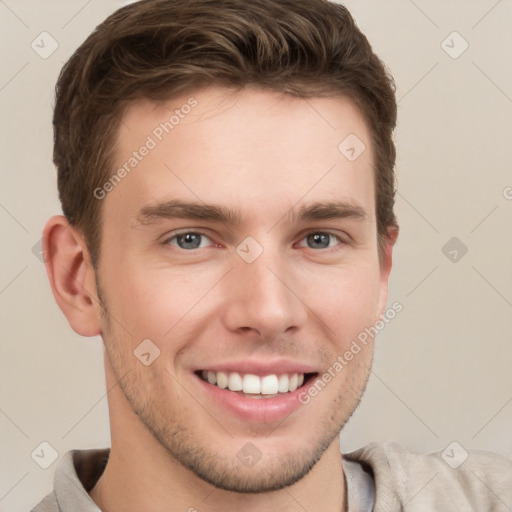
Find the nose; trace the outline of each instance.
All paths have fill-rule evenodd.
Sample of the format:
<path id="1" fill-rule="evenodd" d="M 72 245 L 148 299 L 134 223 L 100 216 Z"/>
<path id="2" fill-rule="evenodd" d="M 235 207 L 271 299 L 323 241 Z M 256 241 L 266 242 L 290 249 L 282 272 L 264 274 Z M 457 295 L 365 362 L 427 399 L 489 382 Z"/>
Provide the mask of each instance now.
<path id="1" fill-rule="evenodd" d="M 286 262 L 286 256 L 279 255 L 277 251 L 265 250 L 254 262 L 248 263 L 241 258 L 237 257 L 234 268 L 226 281 L 226 300 L 223 312 L 225 326 L 230 330 L 253 335 L 257 333 L 262 341 L 270 342 L 276 340 L 279 335 L 290 334 L 303 326 L 307 317 L 307 307 L 297 288 L 297 280 L 289 263 Z"/>

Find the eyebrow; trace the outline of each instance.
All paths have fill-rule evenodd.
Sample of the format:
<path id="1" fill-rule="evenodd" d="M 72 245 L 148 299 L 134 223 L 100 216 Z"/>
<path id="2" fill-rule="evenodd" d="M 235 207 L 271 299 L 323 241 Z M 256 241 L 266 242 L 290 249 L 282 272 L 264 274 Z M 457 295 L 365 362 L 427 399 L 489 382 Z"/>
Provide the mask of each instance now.
<path id="1" fill-rule="evenodd" d="M 211 205 L 198 202 L 193 202 L 178 200 L 171 200 L 165 202 L 152 205 L 147 205 L 141 208 L 136 218 L 139 224 L 146 225 L 161 220 L 180 218 L 187 219 L 212 221 L 232 225 L 239 225 L 241 222 L 241 213 L 237 210 L 232 210 L 222 206 L 216 205 Z"/>
<path id="2" fill-rule="evenodd" d="M 294 209 L 290 210 L 288 214 L 290 219 L 293 223 L 309 221 L 336 219 L 364 220 L 370 218 L 365 209 L 361 206 L 348 201 L 340 201 L 338 202 L 315 202 L 308 205 L 302 205 L 296 213 Z"/>
<path id="3" fill-rule="evenodd" d="M 232 226 L 241 225 L 242 217 L 240 210 L 235 210 L 219 205 L 209 204 L 179 200 L 170 200 L 165 202 L 152 205 L 147 205 L 141 208 L 136 218 L 137 222 L 142 225 L 152 224 L 161 220 L 180 219 L 202 220 L 221 223 Z M 292 223 L 334 219 L 344 219 L 361 220 L 368 219 L 369 215 L 363 207 L 348 201 L 341 201 L 337 202 L 315 202 L 308 205 L 303 205 L 297 210 L 291 208 L 280 220 L 287 216 Z"/>

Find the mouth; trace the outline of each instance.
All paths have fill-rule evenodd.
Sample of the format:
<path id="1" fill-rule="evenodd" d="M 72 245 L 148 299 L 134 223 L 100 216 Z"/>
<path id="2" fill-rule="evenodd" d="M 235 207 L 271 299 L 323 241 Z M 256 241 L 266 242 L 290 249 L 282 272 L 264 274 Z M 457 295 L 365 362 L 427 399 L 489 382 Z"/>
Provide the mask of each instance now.
<path id="1" fill-rule="evenodd" d="M 221 389 L 247 398 L 258 399 L 269 399 L 276 398 L 288 395 L 294 392 L 298 389 L 304 387 L 316 377 L 319 373 L 285 373 L 279 374 L 257 375 L 250 373 L 243 373 L 228 371 L 197 370 L 195 373 L 202 381 Z"/>

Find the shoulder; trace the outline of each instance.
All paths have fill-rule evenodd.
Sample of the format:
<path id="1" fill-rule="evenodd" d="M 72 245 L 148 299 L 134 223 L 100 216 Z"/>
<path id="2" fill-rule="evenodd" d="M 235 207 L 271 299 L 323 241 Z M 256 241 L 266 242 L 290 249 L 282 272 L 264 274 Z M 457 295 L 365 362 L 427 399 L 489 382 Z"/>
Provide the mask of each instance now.
<path id="1" fill-rule="evenodd" d="M 104 470 L 111 450 L 106 449 L 72 450 L 64 454 L 58 464 L 54 474 L 53 491 L 44 498 L 31 512 L 73 512 L 98 510 L 88 493 L 94 486 Z"/>
<path id="2" fill-rule="evenodd" d="M 33 512 L 60 512 L 60 509 L 58 505 L 57 500 L 53 491 L 49 494 L 30 511 Z"/>
<path id="3" fill-rule="evenodd" d="M 488 511 L 509 510 L 512 505 L 512 461 L 500 455 L 476 450 L 465 450 L 459 443 L 453 443 L 445 450 L 427 454 L 418 454 L 407 450 L 395 442 L 372 443 L 351 453 L 342 455 L 345 459 L 359 462 L 374 475 L 376 490 L 376 511 L 402 506 L 408 503 L 408 510 L 425 510 L 430 507 L 448 511 L 469 510 Z"/>

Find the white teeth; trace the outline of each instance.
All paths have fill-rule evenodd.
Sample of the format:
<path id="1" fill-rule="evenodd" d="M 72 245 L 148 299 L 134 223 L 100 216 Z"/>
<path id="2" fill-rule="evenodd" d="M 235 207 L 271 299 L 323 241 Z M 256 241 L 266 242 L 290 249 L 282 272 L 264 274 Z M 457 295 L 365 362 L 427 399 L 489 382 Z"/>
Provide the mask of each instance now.
<path id="1" fill-rule="evenodd" d="M 228 380 L 228 386 L 229 390 L 234 391 L 241 391 L 243 388 L 242 380 L 241 375 L 235 372 L 230 374 Z"/>
<path id="2" fill-rule="evenodd" d="M 294 374 L 290 377 L 289 382 L 289 389 L 290 391 L 294 391 L 297 389 L 298 385 L 298 375 L 296 374 Z"/>
<path id="3" fill-rule="evenodd" d="M 278 391 L 284 393 L 284 392 L 288 392 L 289 388 L 289 378 L 287 374 L 284 374 L 279 377 Z"/>
<path id="4" fill-rule="evenodd" d="M 248 374 L 242 375 L 236 372 L 229 373 L 220 371 L 218 372 L 202 370 L 201 375 L 203 380 L 222 389 L 228 388 L 231 391 L 240 392 L 261 397 L 261 395 L 274 395 L 281 393 L 293 392 L 304 383 L 304 374 L 284 374 L 280 375 L 272 374 L 261 377 L 253 374 Z"/>
<path id="5" fill-rule="evenodd" d="M 217 382 L 217 386 L 221 388 L 222 389 L 226 389 L 224 388 L 228 387 L 228 376 L 223 372 L 218 372 L 216 376 Z"/>
<path id="6" fill-rule="evenodd" d="M 276 375 L 269 375 L 261 378 L 261 394 L 275 394 L 279 392 L 278 385 L 278 379 Z"/>
<path id="7" fill-rule="evenodd" d="M 261 390 L 261 384 L 260 379 L 257 375 L 247 374 L 243 378 L 243 392 L 246 393 L 259 394 Z"/>

